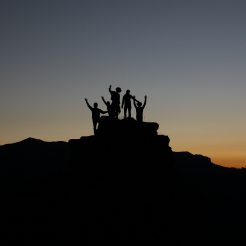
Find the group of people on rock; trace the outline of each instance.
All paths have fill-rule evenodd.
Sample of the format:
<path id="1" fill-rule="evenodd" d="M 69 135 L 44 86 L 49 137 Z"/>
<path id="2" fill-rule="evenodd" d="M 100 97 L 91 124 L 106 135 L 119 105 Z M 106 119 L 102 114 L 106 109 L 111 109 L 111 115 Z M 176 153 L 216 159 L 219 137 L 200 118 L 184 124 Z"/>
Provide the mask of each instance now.
<path id="1" fill-rule="evenodd" d="M 144 102 L 143 104 L 132 95 L 130 94 L 130 90 L 128 89 L 124 95 L 122 99 L 122 102 L 120 106 L 120 98 L 121 88 L 116 86 L 116 90 L 112 90 L 112 86 L 110 84 L 109 89 L 109 91 L 111 95 L 111 103 L 110 101 L 106 101 L 104 97 L 101 97 L 107 108 L 107 111 L 101 110 L 103 109 L 98 108 L 98 103 L 95 102 L 92 107 L 89 103 L 86 97 L 85 101 L 89 109 L 91 110 L 92 114 L 92 118 L 93 124 L 94 134 L 96 134 L 97 126 L 100 120 L 101 114 L 105 114 L 108 113 L 108 116 L 112 119 L 118 119 L 122 107 L 124 110 L 124 118 L 131 118 L 131 112 L 132 100 L 136 110 L 136 120 L 139 122 L 143 122 L 143 111 L 146 105 L 147 100 L 147 96 L 145 94 Z"/>

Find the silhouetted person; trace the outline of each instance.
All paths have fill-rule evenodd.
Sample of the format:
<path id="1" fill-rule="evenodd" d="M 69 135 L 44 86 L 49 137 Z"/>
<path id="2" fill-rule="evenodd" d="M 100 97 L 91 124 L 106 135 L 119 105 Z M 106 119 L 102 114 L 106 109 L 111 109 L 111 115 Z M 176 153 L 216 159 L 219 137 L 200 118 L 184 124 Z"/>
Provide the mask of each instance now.
<path id="1" fill-rule="evenodd" d="M 106 101 L 103 96 L 101 97 L 103 101 L 107 107 L 107 111 L 110 118 L 115 118 L 115 115 L 111 104 L 110 101 Z"/>
<path id="2" fill-rule="evenodd" d="M 146 105 L 147 97 L 145 94 L 145 98 L 143 106 L 142 103 L 136 100 L 134 100 L 134 105 L 136 109 L 136 118 L 137 122 L 143 122 L 143 111 Z"/>
<path id="3" fill-rule="evenodd" d="M 131 115 L 131 99 L 135 100 L 135 96 L 133 96 L 130 94 L 130 90 L 128 89 L 124 95 L 122 101 L 122 103 L 121 107 L 123 108 L 124 106 L 124 118 L 127 118 L 127 113 L 128 111 L 128 116 L 130 119 Z"/>
<path id="4" fill-rule="evenodd" d="M 118 115 L 119 115 L 121 111 L 120 106 L 120 96 L 121 88 L 119 87 L 117 87 L 115 91 L 111 90 L 111 84 L 109 87 L 109 91 L 111 95 L 111 99 L 112 101 L 111 105 L 113 113 L 115 118 L 118 119 Z"/>
<path id="5" fill-rule="evenodd" d="M 108 112 L 106 111 L 104 111 L 98 108 L 98 104 L 95 101 L 94 106 L 93 108 L 90 104 L 89 104 L 87 99 L 85 98 L 86 103 L 89 109 L 91 110 L 92 114 L 93 127 L 94 133 L 96 136 L 97 126 L 100 120 L 100 115 L 101 113 L 103 114 Z"/>

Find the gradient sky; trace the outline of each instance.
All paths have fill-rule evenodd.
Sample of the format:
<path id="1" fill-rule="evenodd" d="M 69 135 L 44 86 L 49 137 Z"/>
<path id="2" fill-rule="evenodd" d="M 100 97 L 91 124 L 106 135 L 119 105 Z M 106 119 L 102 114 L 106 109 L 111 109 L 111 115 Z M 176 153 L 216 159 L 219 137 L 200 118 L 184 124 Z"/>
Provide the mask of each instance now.
<path id="1" fill-rule="evenodd" d="M 0 144 L 12 143 L 28 137 L 38 138 L 47 141 L 68 140 L 93 133 L 90 111 L 84 102 L 86 96 L 90 103 L 98 102 L 100 107 L 105 109 L 100 97 L 109 98 L 108 88 L 111 83 L 113 88 L 120 86 L 124 93 L 127 88 L 141 101 L 147 93 L 148 99 L 143 120 L 159 122 L 158 134 L 168 135 L 171 140 L 170 145 L 174 151 L 188 151 L 194 154 L 202 154 L 210 157 L 214 163 L 229 166 L 246 167 L 246 116 L 245 112 L 246 102 L 246 30 L 246 1 L 186 0 L 87 0 L 0 0 L 0 7 L 0 116 Z"/>

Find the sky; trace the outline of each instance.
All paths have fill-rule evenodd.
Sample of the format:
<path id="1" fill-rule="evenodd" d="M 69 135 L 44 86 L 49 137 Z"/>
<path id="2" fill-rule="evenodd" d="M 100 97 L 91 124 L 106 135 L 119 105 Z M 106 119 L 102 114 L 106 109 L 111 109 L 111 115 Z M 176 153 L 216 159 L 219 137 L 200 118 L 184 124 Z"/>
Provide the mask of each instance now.
<path id="1" fill-rule="evenodd" d="M 232 0 L 97 0 L 0 0 L 0 145 L 17 142 L 29 137 L 39 138 L 45 141 L 63 141 L 93 134 L 91 114 L 85 103 L 84 97 L 91 103 L 98 102 L 100 108 L 106 110 L 100 96 L 110 99 L 108 88 L 111 83 L 113 89 L 121 87 L 123 95 L 127 89 L 141 101 L 148 95 L 146 107 L 144 113 L 144 121 L 159 123 L 158 134 L 169 135 L 172 151 L 188 151 L 194 154 L 200 154 L 210 157 L 212 162 L 225 166 L 246 167 L 246 116 L 245 112 L 246 102 L 246 31 L 246 1 Z"/>

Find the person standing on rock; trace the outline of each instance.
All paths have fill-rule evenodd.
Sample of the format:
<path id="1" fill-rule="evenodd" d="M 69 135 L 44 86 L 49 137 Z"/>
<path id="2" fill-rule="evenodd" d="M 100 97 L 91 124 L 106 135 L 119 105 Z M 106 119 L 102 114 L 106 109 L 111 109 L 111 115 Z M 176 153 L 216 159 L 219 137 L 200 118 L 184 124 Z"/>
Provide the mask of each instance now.
<path id="1" fill-rule="evenodd" d="M 145 94 L 145 98 L 143 106 L 142 103 L 136 100 L 134 100 L 134 104 L 136 111 L 136 118 L 137 122 L 143 122 L 143 111 L 146 105 L 147 100 L 147 96 Z"/>
<path id="2" fill-rule="evenodd" d="M 111 119 L 115 118 L 114 112 L 112 108 L 112 106 L 110 102 L 111 101 L 106 101 L 103 96 L 101 97 L 103 101 L 107 107 L 107 111 L 110 119 L 111 117 Z"/>
<path id="3" fill-rule="evenodd" d="M 118 117 L 121 111 L 120 106 L 120 96 L 121 88 L 119 87 L 118 86 L 114 92 L 111 88 L 111 84 L 109 87 L 109 91 L 111 95 L 111 99 L 112 101 L 111 105 L 114 117 L 117 119 L 118 119 Z"/>
<path id="4" fill-rule="evenodd" d="M 124 108 L 124 118 L 127 118 L 127 111 L 128 113 L 128 117 L 131 118 L 131 99 L 136 100 L 135 97 L 136 96 L 132 96 L 130 93 L 130 90 L 128 90 L 130 89 L 126 90 L 126 92 L 123 97 L 121 107 Z"/>
<path id="5" fill-rule="evenodd" d="M 108 112 L 106 111 L 104 111 L 98 108 L 98 103 L 95 102 L 94 105 L 94 107 L 91 106 L 88 101 L 86 97 L 85 100 L 85 101 L 89 109 L 91 110 L 92 114 L 93 128 L 95 136 L 97 131 L 97 126 L 100 120 L 100 114 L 104 114 Z"/>

